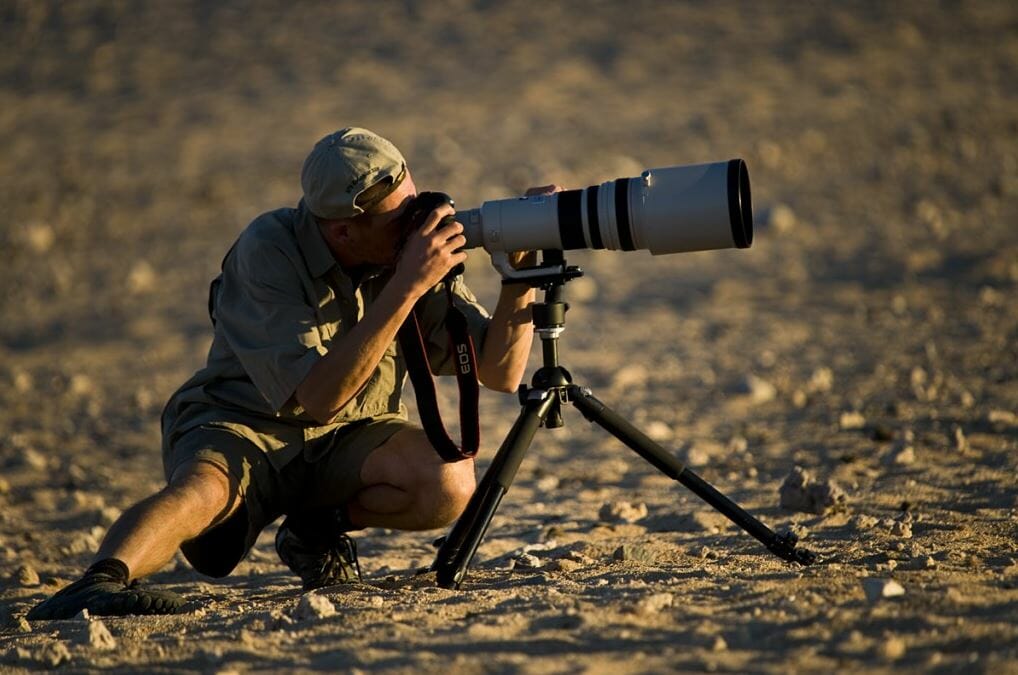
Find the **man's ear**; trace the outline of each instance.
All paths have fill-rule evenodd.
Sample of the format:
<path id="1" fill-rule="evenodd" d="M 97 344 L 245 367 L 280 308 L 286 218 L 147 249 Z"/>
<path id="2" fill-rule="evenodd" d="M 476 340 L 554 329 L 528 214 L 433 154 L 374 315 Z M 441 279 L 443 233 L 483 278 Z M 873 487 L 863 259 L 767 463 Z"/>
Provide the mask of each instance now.
<path id="1" fill-rule="evenodd" d="M 330 220 L 322 222 L 323 228 L 322 227 L 323 234 L 327 242 L 334 244 L 342 244 L 348 241 L 350 237 L 351 222 L 345 219 L 343 220 Z"/>

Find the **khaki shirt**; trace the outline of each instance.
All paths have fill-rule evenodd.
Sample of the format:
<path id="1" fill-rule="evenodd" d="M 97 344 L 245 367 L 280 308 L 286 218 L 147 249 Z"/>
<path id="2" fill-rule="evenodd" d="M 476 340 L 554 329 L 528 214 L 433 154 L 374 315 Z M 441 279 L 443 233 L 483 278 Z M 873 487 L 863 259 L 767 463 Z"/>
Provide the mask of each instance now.
<path id="1" fill-rule="evenodd" d="M 222 274 L 211 284 L 209 306 L 216 327 L 206 364 L 171 397 L 162 415 L 163 451 L 168 452 L 179 435 L 201 424 L 227 428 L 254 442 L 278 468 L 303 452 L 311 462 L 309 442 L 340 426 L 366 418 L 387 415 L 407 416 L 400 397 L 408 370 L 395 339 L 363 388 L 328 425 L 320 425 L 296 402 L 293 392 L 335 340 L 347 332 L 363 317 L 365 307 L 375 299 L 388 279 L 386 270 L 369 269 L 356 284 L 333 258 L 313 217 L 302 203 L 295 209 L 281 209 L 261 215 L 244 230 L 224 260 Z M 436 374 L 454 374 L 454 364 L 444 323 L 448 302 L 441 283 L 424 296 L 418 310 L 430 364 Z M 460 278 L 453 282 L 454 301 L 466 316 L 474 342 L 480 352 L 489 316 Z"/>

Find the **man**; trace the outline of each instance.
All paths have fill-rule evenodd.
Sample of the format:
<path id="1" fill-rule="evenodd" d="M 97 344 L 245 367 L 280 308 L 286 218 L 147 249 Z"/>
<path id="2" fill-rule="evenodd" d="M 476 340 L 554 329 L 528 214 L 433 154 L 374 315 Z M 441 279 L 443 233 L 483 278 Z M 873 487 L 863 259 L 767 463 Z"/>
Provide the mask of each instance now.
<path id="1" fill-rule="evenodd" d="M 264 213 L 247 227 L 224 259 L 223 270 L 210 289 L 209 307 L 215 328 L 207 364 L 172 396 L 163 413 L 163 460 L 168 487 L 131 507 L 111 526 L 85 576 L 32 609 L 28 619 L 66 619 L 86 608 L 95 615 L 172 613 L 184 603 L 178 594 L 139 587 L 135 581 L 162 568 L 179 548 L 197 571 L 217 578 L 229 574 L 250 549 L 262 529 L 285 514 L 276 537 L 277 552 L 308 590 L 360 577 L 355 548 L 346 532 L 366 527 L 419 530 L 446 526 L 460 515 L 475 487 L 474 461 L 443 462 L 421 429 L 409 423 L 400 397 L 407 366 L 395 340 L 399 328 L 417 303 L 430 366 L 441 375 L 454 372 L 443 319 L 449 305 L 442 278 L 466 258 L 461 224 L 436 227 L 453 209 L 446 205 L 432 211 L 418 230 L 408 231 L 402 215 L 417 192 L 409 168 L 395 145 L 367 130 L 348 127 L 322 139 L 309 154 L 302 168 L 303 198 L 297 208 Z M 535 292 L 525 285 L 505 285 L 490 318 L 461 280 L 452 281 L 452 302 L 463 312 L 479 354 L 477 372 L 482 384 L 497 391 L 514 392 L 522 378 L 531 344 L 530 308 Z M 559 189 L 550 186 L 529 191 L 535 195 Z"/>

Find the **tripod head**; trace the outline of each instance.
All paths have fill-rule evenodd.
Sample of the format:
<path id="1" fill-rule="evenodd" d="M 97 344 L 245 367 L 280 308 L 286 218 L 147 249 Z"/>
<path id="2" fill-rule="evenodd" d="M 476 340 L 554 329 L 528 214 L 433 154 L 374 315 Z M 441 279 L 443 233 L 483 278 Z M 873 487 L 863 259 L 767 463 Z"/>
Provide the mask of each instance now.
<path id="1" fill-rule="evenodd" d="M 541 250 L 541 262 L 535 266 L 518 269 L 512 268 L 505 253 L 491 255 L 493 263 L 503 276 L 503 285 L 525 283 L 534 288 L 539 288 L 547 291 L 556 286 L 561 286 L 573 279 L 583 276 L 583 272 L 578 266 L 568 266 L 565 260 L 563 250 Z"/>

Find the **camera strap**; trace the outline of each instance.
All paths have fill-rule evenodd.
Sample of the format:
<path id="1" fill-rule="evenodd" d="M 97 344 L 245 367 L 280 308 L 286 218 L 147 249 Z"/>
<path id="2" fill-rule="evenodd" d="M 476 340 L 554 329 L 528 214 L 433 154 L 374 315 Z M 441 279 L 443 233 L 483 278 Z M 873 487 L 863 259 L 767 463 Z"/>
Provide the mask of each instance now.
<path id="1" fill-rule="evenodd" d="M 406 362 L 409 376 L 414 388 L 423 428 L 430 443 L 447 463 L 473 457 L 477 454 L 480 442 L 478 401 L 479 386 L 476 374 L 476 356 L 466 317 L 455 305 L 451 282 L 444 283 L 448 304 L 445 323 L 450 340 L 450 352 L 454 362 L 460 398 L 459 411 L 462 445 L 457 445 L 448 434 L 442 421 L 438 403 L 433 373 L 428 360 L 416 305 L 398 331 L 398 340 Z"/>

